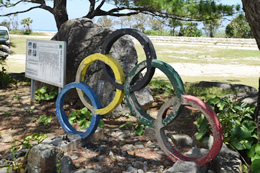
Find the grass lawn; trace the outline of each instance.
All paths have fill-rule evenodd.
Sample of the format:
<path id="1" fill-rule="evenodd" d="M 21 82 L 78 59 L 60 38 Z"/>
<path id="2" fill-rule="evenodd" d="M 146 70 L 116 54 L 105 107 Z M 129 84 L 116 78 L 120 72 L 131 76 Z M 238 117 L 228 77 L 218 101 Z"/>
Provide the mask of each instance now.
<path id="1" fill-rule="evenodd" d="M 196 63 L 200 64 L 204 63 L 225 64 L 233 64 L 256 65 L 260 65 L 260 51 L 256 50 L 230 49 L 217 47 L 213 47 L 202 45 L 193 45 L 183 44 L 179 46 L 167 44 L 168 45 L 158 45 L 154 44 L 157 56 L 157 59 L 161 60 L 168 63 Z M 139 43 L 135 45 L 136 49 L 138 53 L 139 61 L 145 60 L 145 54 L 141 45 Z"/>
<path id="2" fill-rule="evenodd" d="M 11 47 L 11 50 L 13 54 L 25 54 L 26 52 L 26 40 L 29 39 L 36 39 L 47 40 L 51 40 L 47 38 L 32 37 L 34 36 L 27 37 L 23 35 L 19 36 L 21 37 L 17 36 L 11 36 L 11 40 L 13 47 Z"/>

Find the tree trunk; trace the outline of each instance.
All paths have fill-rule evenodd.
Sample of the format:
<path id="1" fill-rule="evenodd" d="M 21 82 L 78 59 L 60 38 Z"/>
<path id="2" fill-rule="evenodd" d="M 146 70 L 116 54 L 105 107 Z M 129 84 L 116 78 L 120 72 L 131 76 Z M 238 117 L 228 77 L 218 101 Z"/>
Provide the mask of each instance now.
<path id="1" fill-rule="evenodd" d="M 260 21 L 259 23 L 260 17 L 260 0 L 242 0 L 243 5 L 243 9 L 245 13 L 245 15 L 252 30 L 257 43 L 259 50 L 260 48 Z"/>
<path id="2" fill-rule="evenodd" d="M 66 8 L 67 6 L 66 7 L 67 3 L 67 0 L 54 0 L 53 14 L 55 19 L 58 30 L 60 29 L 61 25 L 67 21 L 68 20 L 68 16 Z"/>

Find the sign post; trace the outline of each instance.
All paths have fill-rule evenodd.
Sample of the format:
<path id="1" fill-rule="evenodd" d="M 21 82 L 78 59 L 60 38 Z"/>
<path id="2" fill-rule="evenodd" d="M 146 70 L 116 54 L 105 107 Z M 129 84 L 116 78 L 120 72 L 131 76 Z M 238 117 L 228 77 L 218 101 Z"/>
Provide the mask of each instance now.
<path id="1" fill-rule="evenodd" d="M 59 91 L 65 85 L 66 79 L 66 43 L 67 42 L 63 41 L 41 40 L 27 39 L 26 45 L 26 61 L 25 76 L 32 79 L 31 82 L 31 101 L 34 101 L 35 85 L 35 81 L 39 81 L 55 86 L 59 87 Z"/>

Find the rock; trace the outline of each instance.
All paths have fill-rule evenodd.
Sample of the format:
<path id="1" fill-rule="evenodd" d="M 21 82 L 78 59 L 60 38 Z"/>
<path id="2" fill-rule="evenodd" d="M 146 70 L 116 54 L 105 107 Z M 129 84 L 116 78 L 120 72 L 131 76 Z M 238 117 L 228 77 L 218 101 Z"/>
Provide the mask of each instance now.
<path id="1" fill-rule="evenodd" d="M 219 153 L 218 156 L 213 159 L 213 164 L 215 168 L 216 172 L 221 173 L 238 173 L 242 172 L 241 167 L 242 169 L 242 160 L 241 162 L 239 153 L 236 152 L 231 150 L 224 144 L 223 144 L 222 148 Z"/>
<path id="2" fill-rule="evenodd" d="M 100 27 L 94 24 L 93 24 L 92 20 L 83 18 L 66 21 L 61 27 L 59 31 L 52 39 L 54 40 L 63 41 L 67 41 L 67 56 L 66 83 L 74 82 L 77 69 L 81 61 L 86 57 L 95 53 L 100 53 L 102 44 L 109 34 L 110 34 L 114 31 L 113 29 Z M 126 76 L 130 71 L 137 63 L 137 54 L 135 49 L 134 44 L 130 37 L 124 36 L 114 43 L 111 49 L 110 53 L 120 64 Z M 103 75 L 102 63 L 98 61 L 92 64 L 89 68 L 86 75 L 87 83 L 97 92 L 98 83 L 105 83 L 103 89 L 99 98 L 103 106 L 107 105 L 111 102 L 114 97 L 115 91 L 115 87 L 112 86 Z M 145 106 L 146 107 L 153 102 L 150 89 L 146 87 L 140 92 L 135 93 L 141 106 Z M 117 117 L 121 115 L 125 115 L 127 113 L 131 113 L 125 101 L 124 101 L 110 114 L 114 117 Z M 71 98 L 78 99 L 77 94 L 71 92 L 69 96 L 71 101 L 73 99 Z"/>
<path id="3" fill-rule="evenodd" d="M 257 104 L 258 96 L 258 92 L 253 92 L 255 93 L 250 93 L 244 97 L 243 97 L 239 99 L 240 101 L 248 104 L 252 106 L 255 106 L 256 108 Z"/>
<path id="4" fill-rule="evenodd" d="M 73 171 L 74 167 L 73 163 L 71 158 L 67 156 L 63 156 L 60 161 L 60 172 L 63 173 L 71 173 Z"/>
<path id="5" fill-rule="evenodd" d="M 136 148 L 144 148 L 144 144 L 141 142 L 136 142 L 135 145 Z"/>
<path id="6" fill-rule="evenodd" d="M 93 170 L 89 169 L 81 169 L 83 170 L 78 170 L 73 173 L 97 173 Z"/>
<path id="7" fill-rule="evenodd" d="M 151 140 L 155 140 L 155 132 L 153 128 L 145 128 L 144 133 L 143 131 L 143 136 L 147 136 L 151 138 L 153 139 Z"/>
<path id="8" fill-rule="evenodd" d="M 8 172 L 7 169 L 9 168 L 6 167 L 2 167 L 4 168 L 0 168 L 0 173 L 7 173 Z"/>
<path id="9" fill-rule="evenodd" d="M 194 140 L 196 144 L 197 147 L 201 148 L 210 149 L 212 147 L 214 139 L 213 140 L 213 136 L 209 135 L 211 136 L 207 136 L 203 137 L 203 139 L 199 141 L 197 140 L 196 139 L 196 135 L 199 133 L 196 133 L 195 136 L 195 140 Z"/>
<path id="10" fill-rule="evenodd" d="M 212 82 L 202 81 L 197 84 L 195 84 L 195 86 L 204 87 L 216 87 L 222 89 L 230 89 L 237 90 L 239 92 L 247 92 L 245 93 L 257 92 L 257 90 L 253 87 L 245 85 L 239 84 L 233 84 L 218 82 Z"/>
<path id="11" fill-rule="evenodd" d="M 22 149 L 16 152 L 15 153 L 14 157 L 17 158 L 25 156 L 26 154 L 29 150 L 30 149 Z M 8 156 L 6 158 L 6 160 L 13 160 L 13 154 L 12 153 L 8 154 Z"/>
<path id="12" fill-rule="evenodd" d="M 202 157 L 206 155 L 209 151 L 208 149 L 199 148 L 193 147 L 191 150 L 184 154 L 187 156 L 190 157 Z M 207 163 L 207 164 L 201 167 L 200 168 L 200 172 L 203 173 L 207 173 L 207 171 L 209 167 L 209 163 Z"/>
<path id="13" fill-rule="evenodd" d="M 168 169 L 165 173 L 201 173 L 200 168 L 196 163 L 192 162 L 181 161 L 177 161 L 172 167 Z"/>
<path id="14" fill-rule="evenodd" d="M 193 145 L 193 141 L 191 137 L 187 135 L 183 134 L 174 134 L 168 133 L 167 136 L 172 139 L 175 145 L 178 146 L 191 146 Z"/>
<path id="15" fill-rule="evenodd" d="M 50 145 L 40 144 L 35 146 L 30 150 L 27 161 L 28 163 L 27 165 L 28 173 L 33 173 L 37 172 L 46 173 L 55 172 L 56 170 L 56 161 L 63 156 L 63 152 L 62 152 L 57 148 Z"/>

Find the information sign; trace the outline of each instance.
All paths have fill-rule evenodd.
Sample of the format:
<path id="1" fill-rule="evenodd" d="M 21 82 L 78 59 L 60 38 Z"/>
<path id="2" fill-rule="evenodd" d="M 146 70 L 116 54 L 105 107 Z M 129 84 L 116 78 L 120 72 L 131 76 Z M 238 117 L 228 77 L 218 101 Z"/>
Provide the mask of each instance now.
<path id="1" fill-rule="evenodd" d="M 42 40 L 27 39 L 26 48 L 26 61 L 25 76 L 34 80 L 39 81 L 53 85 L 61 88 L 65 85 L 66 55 L 66 42 L 62 41 Z"/>

